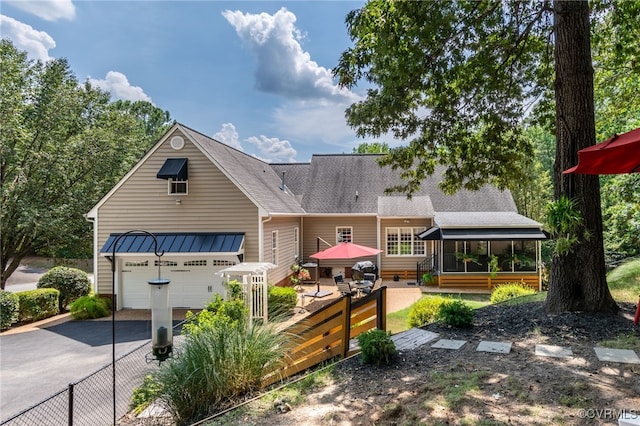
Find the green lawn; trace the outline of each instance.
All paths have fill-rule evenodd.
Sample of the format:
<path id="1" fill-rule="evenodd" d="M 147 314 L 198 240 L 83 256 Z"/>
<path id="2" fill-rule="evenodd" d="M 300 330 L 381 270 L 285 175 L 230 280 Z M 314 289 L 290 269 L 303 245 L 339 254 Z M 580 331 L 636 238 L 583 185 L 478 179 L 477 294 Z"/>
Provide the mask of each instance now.
<path id="1" fill-rule="evenodd" d="M 607 274 L 607 282 L 614 299 L 619 302 L 628 302 L 637 303 L 640 292 L 640 258 L 626 262 Z M 489 305 L 490 294 L 442 293 L 436 293 L 434 294 L 424 295 L 423 298 L 440 296 L 457 298 L 462 300 L 474 309 L 477 309 Z M 407 320 L 411 307 L 405 309 L 387 314 L 387 329 L 393 334 L 395 334 L 408 329 Z M 510 304 L 543 301 L 546 299 L 547 292 L 540 292 L 533 295 L 520 297 L 503 303 Z"/>
<path id="2" fill-rule="evenodd" d="M 622 264 L 607 274 L 607 282 L 613 297 L 616 301 L 637 303 L 640 292 L 640 259 L 635 259 Z"/>
<path id="3" fill-rule="evenodd" d="M 449 297 L 462 300 L 474 309 L 480 308 L 490 304 L 489 299 L 491 294 L 450 293 L 436 293 L 425 295 L 421 298 L 445 297 Z M 409 327 L 407 321 L 411 307 L 409 307 L 399 311 L 387 314 L 387 330 L 394 334 L 408 329 Z"/>

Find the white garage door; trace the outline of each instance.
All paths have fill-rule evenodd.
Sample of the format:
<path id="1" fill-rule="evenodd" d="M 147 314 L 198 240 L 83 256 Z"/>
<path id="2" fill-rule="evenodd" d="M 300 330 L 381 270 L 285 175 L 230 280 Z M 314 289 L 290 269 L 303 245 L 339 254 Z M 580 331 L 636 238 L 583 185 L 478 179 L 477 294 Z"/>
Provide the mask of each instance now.
<path id="1" fill-rule="evenodd" d="M 171 280 L 169 290 L 171 306 L 175 308 L 184 308 L 199 309 L 204 308 L 216 293 L 224 295 L 224 288 L 221 275 L 215 274 L 232 263 L 225 261 L 217 261 L 213 259 L 178 258 L 162 257 L 161 277 Z M 122 261 L 122 282 L 123 308 L 150 309 L 150 293 L 148 281 L 157 278 L 159 271 L 155 260 L 127 259 Z"/>

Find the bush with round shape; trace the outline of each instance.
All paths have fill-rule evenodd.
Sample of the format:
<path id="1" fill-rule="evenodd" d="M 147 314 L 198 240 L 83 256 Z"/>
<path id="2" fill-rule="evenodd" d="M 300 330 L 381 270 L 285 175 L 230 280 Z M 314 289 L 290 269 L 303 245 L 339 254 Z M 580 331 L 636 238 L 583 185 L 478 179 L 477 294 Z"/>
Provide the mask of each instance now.
<path id="1" fill-rule="evenodd" d="M 360 334 L 357 338 L 361 352 L 361 360 L 363 364 L 387 365 L 393 362 L 397 357 L 398 353 L 395 344 L 391 339 L 391 334 L 382 330 L 376 329 L 372 329 Z"/>
<path id="2" fill-rule="evenodd" d="M 430 295 L 419 300 L 412 305 L 408 317 L 408 325 L 411 327 L 419 327 L 436 321 L 440 305 L 446 301 L 443 297 L 437 296 L 431 297 Z"/>
<path id="3" fill-rule="evenodd" d="M 42 289 L 29 290 L 17 293 L 19 300 L 19 316 L 18 321 L 22 322 L 37 321 L 60 314 L 59 305 L 60 292 L 56 289 L 52 288 L 40 288 Z"/>
<path id="4" fill-rule="evenodd" d="M 94 319 L 108 316 L 111 314 L 110 303 L 110 299 L 94 295 L 89 296 L 83 296 L 77 299 L 70 304 L 70 312 L 72 317 L 77 320 Z"/>
<path id="5" fill-rule="evenodd" d="M 291 287 L 286 287 L 270 286 L 268 290 L 268 312 L 269 318 L 284 316 L 288 313 L 291 313 L 297 302 L 297 293 L 295 289 Z"/>
<path id="6" fill-rule="evenodd" d="M 505 283 L 499 285 L 493 289 L 490 298 L 490 303 L 495 304 L 500 303 L 505 301 L 511 299 L 527 295 L 531 295 L 536 293 L 535 289 L 521 282 L 512 282 L 510 283 Z"/>
<path id="7" fill-rule="evenodd" d="M 5 330 L 7 329 L 18 320 L 19 306 L 19 299 L 17 295 L 13 293 L 4 290 L 0 290 L 0 330 Z"/>
<path id="8" fill-rule="evenodd" d="M 87 273 L 79 269 L 62 266 L 58 266 L 53 268 L 43 275 L 38 282 L 37 288 L 54 288 L 60 291 L 59 309 L 62 311 L 66 310 L 67 306 L 77 298 L 88 295 L 90 291 L 90 282 Z"/>
<path id="9" fill-rule="evenodd" d="M 468 305 L 459 299 L 449 299 L 440 305 L 438 315 L 438 319 L 449 325 L 456 327 L 470 327 L 472 324 L 474 313 L 473 309 Z"/>

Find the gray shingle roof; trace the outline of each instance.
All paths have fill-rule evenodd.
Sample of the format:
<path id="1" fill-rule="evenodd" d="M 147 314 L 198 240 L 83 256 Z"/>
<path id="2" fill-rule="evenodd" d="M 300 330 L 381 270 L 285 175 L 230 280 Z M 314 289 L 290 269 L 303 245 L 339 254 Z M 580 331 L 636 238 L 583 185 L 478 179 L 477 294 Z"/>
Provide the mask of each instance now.
<path id="1" fill-rule="evenodd" d="M 378 216 L 383 217 L 433 217 L 435 213 L 430 197 L 425 195 L 426 196 L 415 196 L 411 199 L 407 199 L 406 196 L 378 196 Z"/>
<path id="2" fill-rule="evenodd" d="M 380 214 L 384 216 L 392 216 L 413 215 L 417 210 L 424 209 L 422 216 L 428 216 L 434 212 L 479 211 L 491 212 L 496 211 L 517 211 L 515 204 L 509 192 L 499 190 L 491 186 L 486 186 L 476 192 L 462 190 L 453 195 L 445 195 L 438 186 L 444 167 L 437 168 L 434 175 L 427 177 L 413 197 L 417 199 L 415 203 L 406 201 L 391 208 L 390 204 L 394 201 L 399 201 L 402 195 L 397 193 L 386 197 L 384 193 L 386 188 L 402 183 L 398 172 L 388 167 L 381 167 L 376 163 L 381 154 L 338 154 L 336 155 L 314 155 L 306 171 L 299 170 L 297 175 L 293 173 L 287 175 L 287 181 L 290 188 L 302 188 L 302 208 L 309 213 L 325 213 Z M 431 209 L 423 197 L 429 197 L 431 205 Z M 393 197 L 385 201 L 379 201 L 380 198 Z M 403 209 L 412 214 L 402 214 Z M 282 170 L 281 165 L 277 165 L 278 170 Z"/>
<path id="3" fill-rule="evenodd" d="M 240 188 L 262 208 L 268 213 L 277 214 L 301 214 L 305 213 L 291 191 L 281 191 L 281 179 L 270 165 L 262 161 L 180 124 L 180 129 L 196 143 L 218 163 L 223 172 L 227 174 L 234 182 Z"/>
<path id="4" fill-rule="evenodd" d="M 445 212 L 518 212 L 510 193 L 488 185 L 477 191 L 462 190 L 453 195 L 444 194 L 438 187 L 444 168 L 437 168 L 434 175 L 427 177 L 411 200 L 400 194 L 385 195 L 385 189 L 402 183 L 398 172 L 388 167 L 381 167 L 376 163 L 381 154 L 357 154 L 313 155 L 310 163 L 268 164 L 185 126 L 179 125 L 181 130 L 206 152 L 235 183 L 263 209 L 271 214 L 370 214 L 382 217 L 428 217 Z M 282 191 L 282 172 L 285 172 L 286 191 Z"/>
<path id="5" fill-rule="evenodd" d="M 277 164 L 270 164 L 278 176 L 282 178 L 282 173 L 285 172 L 284 178 L 286 187 L 300 197 L 304 192 L 306 188 L 306 184 L 308 173 L 310 169 L 310 163 L 279 163 Z"/>

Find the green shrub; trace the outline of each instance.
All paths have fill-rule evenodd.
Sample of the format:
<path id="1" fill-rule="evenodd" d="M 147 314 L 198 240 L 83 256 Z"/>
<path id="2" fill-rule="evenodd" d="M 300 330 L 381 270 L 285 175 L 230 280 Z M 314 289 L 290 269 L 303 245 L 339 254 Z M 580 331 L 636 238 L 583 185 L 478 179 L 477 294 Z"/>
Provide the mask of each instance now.
<path id="1" fill-rule="evenodd" d="M 395 344 L 391 339 L 391 334 L 382 330 L 376 329 L 372 329 L 360 334 L 357 338 L 361 352 L 361 360 L 363 364 L 387 365 L 395 360 L 398 354 Z"/>
<path id="2" fill-rule="evenodd" d="M 297 293 L 295 289 L 291 287 L 284 287 L 270 286 L 268 290 L 268 314 L 269 318 L 280 316 L 291 313 L 297 302 Z"/>
<path id="3" fill-rule="evenodd" d="M 501 284 L 494 288 L 491 294 L 490 301 L 493 304 L 499 303 L 511 299 L 527 295 L 531 295 L 537 293 L 534 289 L 527 285 L 521 282 L 513 282 L 511 283 L 507 283 Z"/>
<path id="4" fill-rule="evenodd" d="M 221 295 L 216 294 L 212 300 L 202 311 L 197 314 L 187 313 L 187 321 L 183 326 L 182 331 L 186 334 L 193 334 L 199 332 L 202 327 L 213 327 L 217 325 L 223 326 L 225 324 L 246 324 L 249 312 L 245 304 L 242 300 L 238 300 L 224 301 Z"/>
<path id="5" fill-rule="evenodd" d="M 174 422 L 178 425 L 191 424 L 233 405 L 242 396 L 260 389 L 263 376 L 279 368 L 285 352 L 288 336 L 278 331 L 271 323 L 267 325 L 221 322 L 201 326 L 197 333 L 187 334 L 179 356 L 163 363 L 154 378 L 160 389 L 157 401 L 172 415 Z"/>
<path id="6" fill-rule="evenodd" d="M 230 280 L 226 285 L 229 300 L 243 300 L 243 289 L 242 285 L 239 281 L 235 280 Z"/>
<path id="7" fill-rule="evenodd" d="M 459 299 L 449 299 L 440 305 L 438 315 L 438 319 L 449 325 L 456 327 L 468 327 L 472 325 L 474 313 L 473 309 L 468 305 Z"/>
<path id="8" fill-rule="evenodd" d="M 19 299 L 17 295 L 13 293 L 4 290 L 0 290 L 0 330 L 6 330 L 14 323 L 18 320 L 19 312 Z"/>
<path id="9" fill-rule="evenodd" d="M 71 303 L 70 308 L 70 312 L 72 317 L 77 320 L 94 319 L 108 316 L 111 314 L 110 301 L 109 299 L 94 295 L 89 296 L 82 296 Z"/>
<path id="10" fill-rule="evenodd" d="M 30 290 L 16 293 L 19 299 L 19 314 L 18 321 L 22 322 L 31 321 L 37 321 L 54 316 L 59 314 L 59 301 L 60 293 L 57 289 L 49 288 Z"/>
<path id="11" fill-rule="evenodd" d="M 138 388 L 134 388 L 129 407 L 134 414 L 138 415 L 155 400 L 157 399 L 160 394 L 161 388 L 153 376 L 148 374 L 144 377 L 142 385 Z"/>
<path id="12" fill-rule="evenodd" d="M 71 302 L 79 297 L 88 295 L 90 291 L 90 282 L 87 273 L 79 269 L 62 266 L 57 266 L 50 270 L 41 277 L 37 285 L 38 288 L 54 288 L 60 291 L 59 310 L 64 311 Z"/>
<path id="13" fill-rule="evenodd" d="M 420 327 L 426 324 L 436 321 L 440 305 L 447 299 L 438 296 L 433 297 L 425 297 L 419 300 L 411 306 L 408 317 L 408 321 L 409 327 Z"/>

